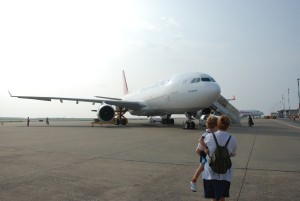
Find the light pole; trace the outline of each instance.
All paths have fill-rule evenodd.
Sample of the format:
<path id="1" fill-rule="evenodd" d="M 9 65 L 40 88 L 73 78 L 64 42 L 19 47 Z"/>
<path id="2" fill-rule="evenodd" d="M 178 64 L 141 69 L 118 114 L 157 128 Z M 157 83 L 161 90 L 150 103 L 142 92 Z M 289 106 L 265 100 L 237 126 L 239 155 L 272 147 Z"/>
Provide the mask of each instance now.
<path id="1" fill-rule="evenodd" d="M 290 104 L 289 91 L 290 89 L 288 87 L 288 98 L 289 110 L 289 118 L 290 116 Z"/>
<path id="2" fill-rule="evenodd" d="M 285 99 L 282 93 L 282 101 L 283 111 L 282 109 L 283 118 L 287 117 L 286 116 L 285 105 Z"/>
<path id="3" fill-rule="evenodd" d="M 300 79 L 299 78 L 297 79 L 298 83 L 298 97 L 299 101 L 298 110 L 298 115 L 300 115 L 300 96 L 299 85 L 299 81 Z"/>

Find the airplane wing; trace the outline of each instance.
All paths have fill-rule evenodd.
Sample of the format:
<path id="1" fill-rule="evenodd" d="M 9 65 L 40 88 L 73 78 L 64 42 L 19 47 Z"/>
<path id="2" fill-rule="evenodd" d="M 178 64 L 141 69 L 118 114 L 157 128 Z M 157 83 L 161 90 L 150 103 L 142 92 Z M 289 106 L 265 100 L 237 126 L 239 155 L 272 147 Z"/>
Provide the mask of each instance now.
<path id="1" fill-rule="evenodd" d="M 69 101 L 76 101 L 76 103 L 81 102 L 90 102 L 94 104 L 97 103 L 101 103 L 101 104 L 105 103 L 111 105 L 113 105 L 121 107 L 128 109 L 134 110 L 138 110 L 144 107 L 145 107 L 145 105 L 138 101 L 128 101 L 120 99 L 106 97 L 95 99 L 74 98 L 58 97 L 50 97 L 30 96 L 16 96 L 12 95 L 9 91 L 10 96 L 13 97 L 24 99 L 31 99 L 45 101 L 60 100 L 61 104 L 64 100 Z"/>

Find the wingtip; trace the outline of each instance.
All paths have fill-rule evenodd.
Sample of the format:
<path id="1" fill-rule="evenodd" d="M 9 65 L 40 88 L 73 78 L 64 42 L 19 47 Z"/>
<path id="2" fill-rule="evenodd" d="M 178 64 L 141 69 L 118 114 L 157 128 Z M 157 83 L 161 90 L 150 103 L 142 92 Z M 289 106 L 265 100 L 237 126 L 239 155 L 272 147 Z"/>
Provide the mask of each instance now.
<path id="1" fill-rule="evenodd" d="M 8 89 L 8 92 L 10 96 L 11 98 L 12 96 L 12 95 Z"/>

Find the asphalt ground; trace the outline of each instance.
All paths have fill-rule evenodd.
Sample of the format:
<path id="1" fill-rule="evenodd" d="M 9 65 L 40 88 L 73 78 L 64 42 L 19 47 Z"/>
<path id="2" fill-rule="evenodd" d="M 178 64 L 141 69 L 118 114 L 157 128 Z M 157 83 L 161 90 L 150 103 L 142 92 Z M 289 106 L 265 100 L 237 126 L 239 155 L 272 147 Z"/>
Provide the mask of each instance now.
<path id="1" fill-rule="evenodd" d="M 31 122 L 30 128 L 26 126 L 26 122 L 0 124 L 0 201 L 57 200 L 110 200 L 126 201 L 131 200 L 173 200 L 199 201 L 204 200 L 202 181 L 198 180 L 198 191 L 194 193 L 190 189 L 190 180 L 198 166 L 199 157 L 194 153 L 199 138 L 205 129 L 199 127 L 195 130 L 182 130 L 182 119 L 175 119 L 175 126 L 165 126 L 158 124 L 150 124 L 144 120 L 131 120 L 127 126 L 98 126 L 92 127 L 89 122 L 83 121 L 50 122 L 50 126 L 46 126 L 44 122 Z M 251 201 L 256 200 L 262 201 L 273 200 L 300 200 L 300 124 L 298 118 L 295 123 L 290 120 L 276 120 L 254 119 L 254 128 L 247 127 L 246 119 L 242 121 L 242 127 L 231 127 L 230 132 L 238 139 L 238 147 L 237 156 L 233 159 L 234 173 L 229 200 Z"/>

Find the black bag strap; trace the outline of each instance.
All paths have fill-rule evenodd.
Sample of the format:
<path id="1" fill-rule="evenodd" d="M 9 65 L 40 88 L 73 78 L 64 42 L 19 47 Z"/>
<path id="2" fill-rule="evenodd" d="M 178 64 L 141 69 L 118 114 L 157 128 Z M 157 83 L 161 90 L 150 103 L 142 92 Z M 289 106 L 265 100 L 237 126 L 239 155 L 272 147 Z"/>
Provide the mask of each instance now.
<path id="1" fill-rule="evenodd" d="M 212 133 L 215 141 L 216 145 L 219 146 L 217 139 L 214 133 Z M 230 135 L 225 145 L 225 147 L 227 147 L 231 138 L 231 135 Z"/>
<path id="2" fill-rule="evenodd" d="M 216 145 L 219 146 L 218 142 L 214 133 L 212 133 L 215 141 Z"/>
<path id="3" fill-rule="evenodd" d="M 226 148 L 231 138 L 231 135 L 230 135 L 225 145 Z"/>

